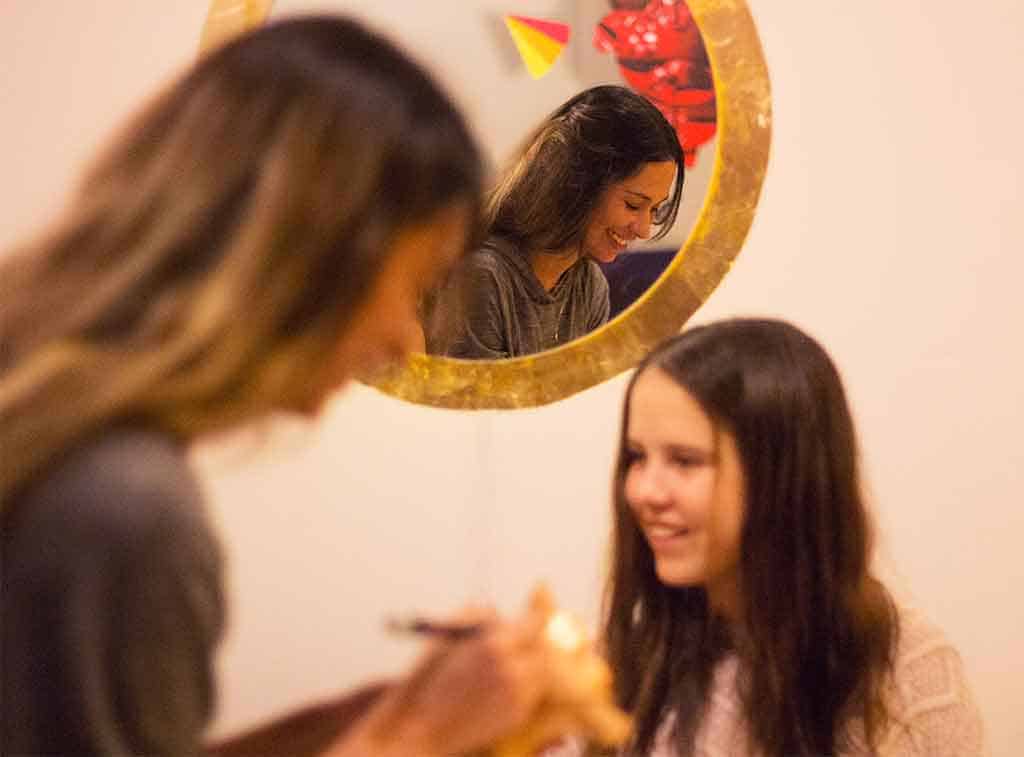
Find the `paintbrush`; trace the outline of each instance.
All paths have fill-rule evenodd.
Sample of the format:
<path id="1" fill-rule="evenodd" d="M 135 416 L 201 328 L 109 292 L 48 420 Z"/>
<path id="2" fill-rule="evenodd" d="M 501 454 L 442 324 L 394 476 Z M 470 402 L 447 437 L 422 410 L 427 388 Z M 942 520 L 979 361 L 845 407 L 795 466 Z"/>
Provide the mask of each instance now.
<path id="1" fill-rule="evenodd" d="M 409 634 L 454 640 L 468 639 L 481 633 L 486 629 L 487 624 L 482 622 L 450 622 L 436 621 L 421 617 L 413 617 L 409 618 L 390 618 L 386 620 L 385 627 L 389 632 L 399 634 Z"/>

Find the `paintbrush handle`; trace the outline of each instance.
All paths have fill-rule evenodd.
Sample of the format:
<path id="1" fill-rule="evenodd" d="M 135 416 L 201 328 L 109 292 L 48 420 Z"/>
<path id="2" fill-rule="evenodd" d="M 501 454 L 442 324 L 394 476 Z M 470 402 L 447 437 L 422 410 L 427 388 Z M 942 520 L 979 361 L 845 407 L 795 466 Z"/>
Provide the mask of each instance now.
<path id="1" fill-rule="evenodd" d="M 459 623 L 432 621 L 424 618 L 414 617 L 415 618 L 401 619 L 394 618 L 386 620 L 386 627 L 388 631 L 394 633 L 411 634 L 444 638 L 453 640 L 466 639 L 477 635 L 485 629 L 485 623 Z"/>

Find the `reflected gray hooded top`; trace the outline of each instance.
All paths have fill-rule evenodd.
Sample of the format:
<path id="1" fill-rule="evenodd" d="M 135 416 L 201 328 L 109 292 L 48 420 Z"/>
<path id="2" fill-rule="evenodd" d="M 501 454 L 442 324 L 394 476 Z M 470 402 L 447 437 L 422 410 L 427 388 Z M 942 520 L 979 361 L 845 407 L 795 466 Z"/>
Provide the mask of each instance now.
<path id="1" fill-rule="evenodd" d="M 524 252 L 508 239 L 494 236 L 460 263 L 450 279 L 430 303 L 425 323 L 427 353 L 467 359 L 500 359 L 537 353 L 566 343 L 597 329 L 609 319 L 609 284 L 599 266 L 591 258 L 583 257 L 566 270 L 549 293 L 535 275 Z"/>

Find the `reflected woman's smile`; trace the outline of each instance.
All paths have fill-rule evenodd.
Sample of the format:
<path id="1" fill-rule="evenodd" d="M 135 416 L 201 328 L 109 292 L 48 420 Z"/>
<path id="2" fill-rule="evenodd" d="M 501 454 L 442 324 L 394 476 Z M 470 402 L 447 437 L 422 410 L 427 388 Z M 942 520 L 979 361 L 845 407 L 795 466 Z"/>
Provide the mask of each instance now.
<path id="1" fill-rule="evenodd" d="M 588 225 L 582 248 L 583 253 L 600 263 L 611 263 L 634 242 L 645 240 L 651 236 L 652 229 L 658 226 L 659 215 L 664 204 L 668 202 L 671 188 L 676 176 L 676 165 L 672 160 L 645 164 L 637 174 L 607 188 Z"/>
<path id="2" fill-rule="evenodd" d="M 503 359 L 533 354 L 560 346 L 602 327 L 612 314 L 609 283 L 599 264 L 611 264 L 633 241 L 664 236 L 672 227 L 680 202 L 685 168 L 683 152 L 675 131 L 659 110 L 645 98 L 625 87 L 602 85 L 578 94 L 545 119 L 491 192 L 486 205 L 487 241 L 461 264 L 453 279 L 432 298 L 424 318 L 428 353 L 468 359 Z"/>

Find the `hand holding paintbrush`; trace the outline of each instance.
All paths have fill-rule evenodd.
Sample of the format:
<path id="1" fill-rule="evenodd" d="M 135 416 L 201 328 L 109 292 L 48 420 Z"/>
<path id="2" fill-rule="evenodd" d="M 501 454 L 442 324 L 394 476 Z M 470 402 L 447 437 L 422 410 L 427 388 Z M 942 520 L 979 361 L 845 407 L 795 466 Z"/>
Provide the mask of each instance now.
<path id="1" fill-rule="evenodd" d="M 491 757 L 525 757 L 536 754 L 542 747 L 570 736 L 605 747 L 620 746 L 627 740 L 632 725 L 630 719 L 614 702 L 611 672 L 603 658 L 599 655 L 581 623 L 568 612 L 557 609 L 550 593 L 543 585 L 532 593 L 529 612 L 544 617 L 544 637 L 548 660 L 546 689 L 530 718 L 519 728 L 501 738 L 492 748 Z"/>
<path id="2" fill-rule="evenodd" d="M 628 735 L 631 721 L 614 704 L 611 689 L 611 675 L 603 659 L 597 655 L 581 624 L 566 612 L 557 610 L 549 592 L 541 586 L 533 594 L 525 615 L 518 623 L 522 634 L 506 652 L 517 649 L 533 660 L 519 671 L 533 677 L 530 681 L 520 680 L 530 698 L 519 700 L 519 710 L 505 710 L 506 729 L 494 728 L 492 737 L 477 743 L 476 748 L 493 757 L 528 757 L 546 745 L 571 735 L 606 746 L 620 745 Z M 501 627 L 497 617 L 442 622 L 421 618 L 388 621 L 388 629 L 393 632 L 414 634 L 440 640 L 434 652 L 454 647 L 443 642 L 481 642 Z M 458 753 L 451 744 L 448 753 Z M 514 673 L 514 665 L 505 672 Z M 501 650 L 500 643 L 493 651 Z"/>

